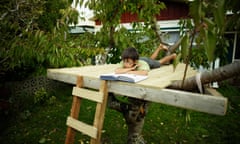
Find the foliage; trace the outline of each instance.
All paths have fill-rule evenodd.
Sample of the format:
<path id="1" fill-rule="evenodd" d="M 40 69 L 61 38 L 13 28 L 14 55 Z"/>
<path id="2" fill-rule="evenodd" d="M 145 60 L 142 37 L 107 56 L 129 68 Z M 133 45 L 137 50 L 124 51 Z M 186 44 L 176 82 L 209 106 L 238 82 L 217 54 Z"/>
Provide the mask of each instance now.
<path id="1" fill-rule="evenodd" d="M 100 47 L 108 48 L 110 57 L 108 61 L 110 63 L 114 63 L 119 61 L 120 54 L 122 50 L 129 46 L 137 47 L 141 55 L 149 55 L 161 40 L 159 39 L 158 27 L 156 23 L 155 15 L 160 13 L 162 9 L 166 7 L 163 2 L 153 0 L 149 1 L 128 1 L 122 0 L 118 1 L 90 0 L 85 3 L 85 6 L 93 10 L 95 19 L 100 21 L 102 24 L 101 30 L 95 35 L 99 38 L 98 40 Z M 228 1 L 220 0 L 210 1 L 202 0 L 200 1 L 194 1 L 189 3 L 191 20 L 190 18 L 180 22 L 181 28 L 181 32 L 183 39 L 181 49 L 176 51 L 181 54 L 179 60 L 188 61 L 194 66 L 198 67 L 201 65 L 205 67 L 209 67 L 209 62 L 213 61 L 217 58 L 221 59 L 222 64 L 225 64 L 228 42 L 224 36 L 225 31 L 231 27 L 229 21 L 233 22 L 234 27 L 230 28 L 236 30 L 239 26 L 239 16 L 236 22 L 231 21 L 239 15 L 239 10 L 237 4 L 240 3 L 236 0 L 230 2 Z M 136 14 L 138 20 L 131 23 L 133 29 L 129 31 L 120 26 L 122 13 L 127 13 Z M 233 12 L 233 16 L 226 15 L 227 10 Z M 83 0 L 79 0 L 80 5 L 84 5 Z"/>
<path id="2" fill-rule="evenodd" d="M 49 1 L 45 1 L 44 4 L 43 11 L 39 18 L 37 22 L 40 29 L 46 31 L 51 31 L 55 28 L 57 23 L 61 24 L 68 23 L 66 24 L 74 23 L 72 24 L 77 24 L 78 16 L 78 12 L 70 7 L 72 0 L 68 1 L 64 0 L 51 0 Z"/>
<path id="3" fill-rule="evenodd" d="M 101 21 L 102 27 L 100 31 L 95 34 L 98 39 L 98 46 L 100 47 L 107 48 L 109 55 L 108 63 L 114 63 L 119 62 L 120 58 L 121 51 L 127 47 L 131 46 L 135 47 L 139 50 L 140 54 L 149 54 L 152 50 L 154 48 L 159 44 L 158 38 L 155 31 L 155 15 L 160 13 L 160 10 L 164 9 L 165 7 L 164 3 L 157 0 L 139 1 L 126 1 L 124 0 L 116 1 L 94 0 L 90 0 L 85 3 L 85 6 L 93 10 L 95 19 Z M 137 15 L 138 19 L 137 21 L 132 23 L 133 31 L 129 31 L 124 28 L 120 26 L 121 18 L 122 14 L 126 12 L 131 13 Z M 80 5 L 84 5 L 83 0 L 80 0 Z M 137 22 L 143 22 L 142 24 Z"/>
<path id="4" fill-rule="evenodd" d="M 43 104 L 47 102 L 48 100 L 50 104 L 51 103 L 57 98 L 54 96 L 51 97 L 48 93 L 44 88 L 42 88 L 40 89 L 34 93 L 34 104 Z"/>
<path id="5" fill-rule="evenodd" d="M 226 21 L 228 18 L 226 14 L 227 10 L 225 5 L 230 3 L 224 0 L 208 1 L 203 0 L 201 1 L 193 1 L 190 5 L 190 14 L 192 18 L 191 20 L 189 19 L 180 22 L 182 33 L 183 33 L 182 50 L 181 52 L 184 60 L 189 60 L 193 66 L 193 64 L 198 67 L 201 65 L 208 67 L 210 62 L 214 61 L 217 57 L 221 59 L 222 65 L 226 63 L 226 58 L 228 43 L 227 39 L 224 36 L 227 26 Z M 206 64 L 206 57 L 208 61 Z M 188 29 L 186 30 L 182 28 Z"/>
<path id="6" fill-rule="evenodd" d="M 49 92 L 48 92 L 43 88 L 40 89 L 34 93 L 34 104 L 41 104 L 39 105 L 49 104 L 51 105 L 52 103 L 53 105 L 56 100 L 56 97 L 55 96 L 51 96 Z"/>
<path id="7" fill-rule="evenodd" d="M 72 1 L 59 0 L 47 1 L 37 1 L 29 0 L 16 2 L 12 0 L 9 1 L 3 0 L 0 7 L 1 18 L 0 29 L 1 38 L 0 43 L 1 48 L 0 59 L 0 77 L 1 81 L 22 79 L 32 75 L 38 75 L 44 73 L 47 67 L 66 67 L 87 64 L 90 58 L 99 53 L 105 53 L 103 49 L 107 49 L 108 55 L 108 63 L 117 63 L 120 59 L 120 54 L 123 49 L 130 46 L 136 47 L 139 51 L 141 55 L 149 55 L 159 43 L 159 33 L 155 30 L 159 27 L 156 24 L 155 15 L 160 13 L 165 7 L 164 3 L 157 0 L 145 1 L 128 1 L 122 0 L 118 1 L 92 0 L 88 1 L 84 4 L 94 11 L 95 18 L 102 22 L 103 26 L 100 31 L 95 34 L 86 33 L 77 41 L 70 36 L 69 37 L 67 25 L 71 23 L 76 24 L 77 22 L 78 14 L 76 10 L 70 7 Z M 239 30 L 239 22 L 238 1 L 227 1 L 217 0 L 213 2 L 203 0 L 201 1 L 195 1 L 190 4 L 190 8 L 192 20 L 182 23 L 182 28 L 189 30 L 183 35 L 184 39 L 181 50 L 182 60 L 186 61 L 186 57 L 197 66 L 202 65 L 207 66 L 206 58 L 211 61 L 218 57 L 223 58 L 227 50 L 228 43 L 223 36 L 225 29 L 234 30 Z M 126 12 L 137 15 L 138 20 L 132 23 L 133 30 L 129 31 L 120 26 L 120 21 L 121 15 Z M 83 0 L 76 0 L 75 5 L 83 5 Z M 190 48 L 193 42 L 194 39 L 196 43 L 195 49 L 191 50 Z M 232 11 L 233 15 L 225 16 L 226 10 Z M 185 55 L 191 52 L 190 56 Z M 235 22 L 231 21 L 235 18 Z M 186 39 L 191 38 L 191 40 Z"/>
<path id="8" fill-rule="evenodd" d="M 121 51 L 125 48 L 131 46 L 136 47 L 141 55 L 149 55 L 161 40 L 159 38 L 158 27 L 156 23 L 155 15 L 160 13 L 162 9 L 166 8 L 163 2 L 157 0 L 145 1 L 128 1 L 122 0 L 118 1 L 92 0 L 88 1 L 84 4 L 94 11 L 95 18 L 102 22 L 103 26 L 100 31 L 95 34 L 87 33 L 74 39 L 68 33 L 68 24 L 76 24 L 79 15 L 75 9 L 70 7 L 72 1 L 59 0 L 47 1 L 37 1 L 29 0 L 25 1 L 21 0 L 17 2 L 10 0 L 11 1 L 1 0 L 0 12 L 1 16 L 0 22 L 0 32 L 1 36 L 0 45 L 1 50 L 0 57 L 0 81 L 23 79 L 29 76 L 43 74 L 48 67 L 61 67 L 76 66 L 88 64 L 91 58 L 95 55 L 101 53 L 107 53 L 103 50 L 106 49 L 108 54 L 108 63 L 114 63 L 119 62 Z M 239 15 L 237 7 L 232 5 L 238 3 L 237 1 L 226 2 L 221 0 L 217 0 L 212 3 L 205 1 L 194 1 L 190 6 L 191 14 L 193 21 L 182 23 L 182 27 L 187 30 L 182 46 L 182 59 L 186 61 L 186 57 L 197 66 L 202 65 L 207 66 L 206 57 L 211 61 L 217 57 L 224 58 L 223 54 L 227 52 L 226 48 L 228 43 L 223 36 L 226 26 L 230 27 L 226 21 L 225 10 L 232 10 L 233 15 L 229 16 L 231 20 Z M 120 26 L 120 21 L 121 15 L 126 12 L 137 15 L 138 20 L 131 23 L 134 28 L 130 31 Z M 192 41 L 186 39 L 194 37 L 196 44 L 194 50 L 189 50 Z M 238 29 L 239 25 L 239 19 L 236 19 L 236 25 L 230 29 Z M 83 0 L 76 0 L 75 5 L 83 5 Z M 189 56 L 185 55 L 191 51 L 194 52 Z"/>
<path id="9" fill-rule="evenodd" d="M 72 1 L 59 0 L 39 1 L 32 0 L 22 1 L 24 0 L 16 1 L 11 0 L 9 1 L 1 1 L 0 12 L 1 12 L 0 27 L 0 36 L 1 34 L 0 45 L 1 52 L 0 55 L 0 81 L 2 82 L 12 80 L 21 80 L 33 75 L 41 75 L 45 73 L 47 68 L 66 67 L 83 65 L 87 63 L 88 58 L 93 56 L 97 53 L 102 51 L 102 49 L 93 47 L 82 48 L 73 41 L 69 35 L 68 30 L 68 24 L 77 22 L 78 13 L 75 9 L 71 8 Z"/>
<path id="10" fill-rule="evenodd" d="M 228 20 L 226 22 L 226 29 L 230 31 L 240 31 L 240 12 L 239 14 L 240 6 L 240 1 L 236 0 L 233 0 L 229 1 L 225 1 L 226 3 L 226 10 L 232 14 L 228 14 L 227 18 Z"/>

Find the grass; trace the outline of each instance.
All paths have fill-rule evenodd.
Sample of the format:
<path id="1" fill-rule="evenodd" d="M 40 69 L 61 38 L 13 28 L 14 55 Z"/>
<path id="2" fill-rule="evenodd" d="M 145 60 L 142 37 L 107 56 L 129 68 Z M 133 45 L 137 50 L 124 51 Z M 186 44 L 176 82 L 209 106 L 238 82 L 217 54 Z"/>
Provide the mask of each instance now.
<path id="1" fill-rule="evenodd" d="M 239 118 L 240 110 L 240 90 L 227 85 L 219 90 L 223 95 L 229 97 L 229 105 L 227 113 L 225 116 L 219 116 L 186 110 L 170 106 L 154 103 L 150 103 L 149 111 L 145 119 L 145 124 L 143 130 L 144 139 L 150 144 L 164 144 L 168 143 L 179 144 L 188 144 L 197 143 L 210 144 L 214 143 L 223 144 L 237 144 L 240 140 L 240 116 Z M 1 118 L 1 124 L 4 124 L 4 130 L 1 130 L 0 140 L 2 144 L 35 144 L 39 143 L 54 144 L 59 144 L 64 143 L 66 132 L 66 119 L 70 112 L 72 100 L 71 91 L 73 86 L 66 86 L 66 87 L 59 89 L 59 91 L 51 94 L 56 96 L 56 99 L 54 103 L 50 104 L 37 105 L 28 110 L 24 114 L 28 116 L 22 117 L 21 114 L 12 115 L 8 114 L 9 118 Z M 107 108 L 105 117 L 103 130 L 102 139 L 105 144 L 122 144 L 126 143 L 127 129 L 123 116 L 114 110 L 108 109 Z M 95 109 L 95 104 L 84 99 L 82 102 L 80 119 L 90 124 L 92 123 Z M 89 143 L 89 137 L 85 136 L 78 132 L 75 138 L 75 144 Z M 191 120 L 186 121 L 186 115 L 190 115 Z"/>

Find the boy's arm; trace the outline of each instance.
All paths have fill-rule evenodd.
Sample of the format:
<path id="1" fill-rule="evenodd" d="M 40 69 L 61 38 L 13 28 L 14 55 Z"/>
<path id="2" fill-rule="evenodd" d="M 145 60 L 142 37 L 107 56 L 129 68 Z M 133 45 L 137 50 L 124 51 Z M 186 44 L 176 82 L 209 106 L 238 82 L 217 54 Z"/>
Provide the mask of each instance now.
<path id="1" fill-rule="evenodd" d="M 115 70 L 115 73 L 118 74 L 124 74 L 122 73 L 131 74 L 144 75 L 148 75 L 148 71 L 146 70 L 136 70 L 138 66 L 137 64 L 135 67 L 129 68 L 122 68 L 120 67 Z"/>
<path id="2" fill-rule="evenodd" d="M 129 74 L 143 75 L 148 75 L 148 71 L 144 70 L 135 70 L 127 72 Z"/>
<path id="3" fill-rule="evenodd" d="M 115 69 L 115 73 L 118 74 L 127 73 L 134 70 L 134 68 L 124 68 L 118 67 L 120 68 Z"/>

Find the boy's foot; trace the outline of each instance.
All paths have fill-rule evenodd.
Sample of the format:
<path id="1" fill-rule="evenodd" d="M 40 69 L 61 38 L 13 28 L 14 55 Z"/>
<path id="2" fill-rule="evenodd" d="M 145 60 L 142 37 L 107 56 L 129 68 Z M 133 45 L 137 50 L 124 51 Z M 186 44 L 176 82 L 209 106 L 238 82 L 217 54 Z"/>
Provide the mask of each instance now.
<path id="1" fill-rule="evenodd" d="M 158 48 L 159 50 L 163 50 L 168 51 L 168 47 L 167 46 L 160 43 L 159 47 Z"/>
<path id="2" fill-rule="evenodd" d="M 175 60 L 177 56 L 176 52 L 175 54 L 174 52 L 172 55 L 171 53 L 172 59 L 173 60 Z"/>

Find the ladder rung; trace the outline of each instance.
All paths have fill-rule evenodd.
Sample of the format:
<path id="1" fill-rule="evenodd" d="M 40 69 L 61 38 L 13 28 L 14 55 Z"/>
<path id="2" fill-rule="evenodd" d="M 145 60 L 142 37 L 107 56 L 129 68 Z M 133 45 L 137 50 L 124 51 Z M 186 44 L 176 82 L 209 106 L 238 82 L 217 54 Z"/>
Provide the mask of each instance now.
<path id="1" fill-rule="evenodd" d="M 82 88 L 74 87 L 73 88 L 72 94 L 75 96 L 76 96 L 90 100 L 97 102 L 102 103 L 103 99 L 103 93 L 98 91 L 94 91 Z"/>
<path id="2" fill-rule="evenodd" d="M 83 133 L 84 134 L 85 134 L 95 139 L 97 138 L 97 128 L 82 122 L 75 119 L 69 116 L 67 119 L 67 124 L 68 126 L 73 128 Z"/>

